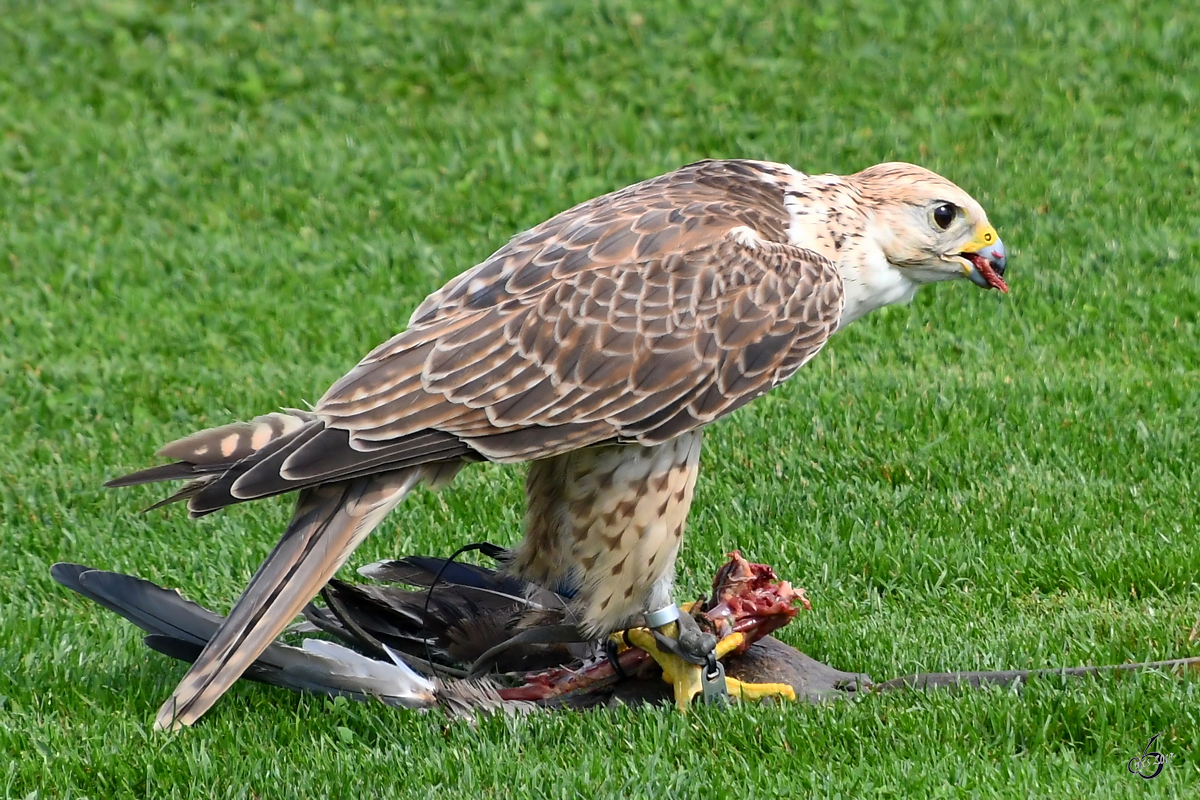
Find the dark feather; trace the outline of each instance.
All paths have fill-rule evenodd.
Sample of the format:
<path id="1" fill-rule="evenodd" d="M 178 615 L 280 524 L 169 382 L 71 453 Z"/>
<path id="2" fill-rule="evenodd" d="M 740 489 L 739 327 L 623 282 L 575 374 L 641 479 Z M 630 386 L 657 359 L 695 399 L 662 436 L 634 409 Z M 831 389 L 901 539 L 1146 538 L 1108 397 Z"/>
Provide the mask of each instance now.
<path id="1" fill-rule="evenodd" d="M 142 579 L 118 573 L 96 570 L 78 564 L 60 563 L 52 566 L 50 575 L 59 583 L 115 612 L 146 632 L 145 642 L 149 647 L 179 660 L 193 663 L 225 619 L 178 594 Z M 432 700 L 422 704 L 390 683 L 385 664 L 382 670 L 384 679 L 355 673 L 356 661 L 344 661 L 273 641 L 245 671 L 245 678 L 293 690 L 345 696 L 362 701 L 376 696 L 387 703 L 400 706 L 431 705 Z"/>
<path id="2" fill-rule="evenodd" d="M 118 488 L 160 482 L 194 478 L 204 473 L 194 464 L 179 462 L 152 467 L 141 470 L 107 481 L 103 485 L 109 488 Z"/>

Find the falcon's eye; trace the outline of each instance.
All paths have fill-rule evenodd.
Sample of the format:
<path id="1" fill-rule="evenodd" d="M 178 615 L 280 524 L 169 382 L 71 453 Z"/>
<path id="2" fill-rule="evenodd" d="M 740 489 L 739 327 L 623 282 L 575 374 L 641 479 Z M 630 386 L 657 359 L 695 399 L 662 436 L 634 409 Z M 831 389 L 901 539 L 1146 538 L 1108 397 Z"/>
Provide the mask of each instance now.
<path id="1" fill-rule="evenodd" d="M 933 212 L 933 219 L 936 225 L 943 230 L 948 229 L 957 215 L 959 209 L 953 204 L 945 203 L 936 207 Z"/>

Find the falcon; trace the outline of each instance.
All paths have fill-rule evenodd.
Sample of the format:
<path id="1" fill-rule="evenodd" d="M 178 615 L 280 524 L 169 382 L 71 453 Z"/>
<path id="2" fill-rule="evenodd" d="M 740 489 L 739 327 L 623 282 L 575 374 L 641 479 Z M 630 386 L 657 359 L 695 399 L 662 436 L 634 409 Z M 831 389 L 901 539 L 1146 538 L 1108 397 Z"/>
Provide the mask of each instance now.
<path id="1" fill-rule="evenodd" d="M 156 506 L 184 499 L 193 518 L 254 499 L 299 492 L 293 520 L 234 607 L 156 716 L 156 727 L 174 729 L 199 719 L 329 580 L 361 541 L 418 485 L 438 490 L 471 462 L 528 463 L 524 536 L 504 568 L 510 576 L 570 596 L 571 621 L 583 636 L 597 638 L 638 625 L 650 628 L 661 647 L 654 655 L 674 681 L 681 706 L 699 690 L 696 676 L 712 658 L 716 640 L 672 603 L 674 568 L 695 486 L 704 427 L 779 385 L 818 353 L 832 334 L 876 308 L 910 300 L 920 285 L 959 277 L 1005 293 L 1006 250 L 979 203 L 953 183 L 919 166 L 887 162 L 848 176 L 804 174 L 785 164 L 745 160 L 705 160 L 583 203 L 526 231 L 422 301 L 404 330 L 375 349 L 330 388 L 311 411 L 289 409 L 189 435 L 158 451 L 173 462 L 111 480 L 110 487 L 186 478 L 186 486 Z"/>

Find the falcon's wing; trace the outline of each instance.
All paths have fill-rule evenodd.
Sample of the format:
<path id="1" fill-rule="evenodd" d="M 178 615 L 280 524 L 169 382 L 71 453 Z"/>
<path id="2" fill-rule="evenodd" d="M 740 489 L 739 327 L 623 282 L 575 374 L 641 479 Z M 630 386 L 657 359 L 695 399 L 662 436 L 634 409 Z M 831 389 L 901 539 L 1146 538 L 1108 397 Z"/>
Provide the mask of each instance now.
<path id="1" fill-rule="evenodd" d="M 180 461 L 110 481 L 113 486 L 185 478 L 196 480 L 165 502 L 187 498 L 192 514 L 204 514 L 236 502 L 426 464 L 484 458 L 508 462 L 545 458 L 601 442 L 660 443 L 718 418 L 771 389 L 816 354 L 837 326 L 843 305 L 842 282 L 833 263 L 816 252 L 789 243 L 783 167 L 759 162 L 704 161 L 570 209 L 521 235 L 429 297 L 415 312 L 408 329 L 374 350 L 326 393 L 313 412 L 287 412 L 197 433 L 159 451 Z"/>
<path id="2" fill-rule="evenodd" d="M 490 460 L 513 461 L 541 458 L 604 441 L 661 442 L 720 417 L 777 385 L 817 352 L 837 326 L 843 302 L 841 282 L 833 263 L 819 254 L 787 243 L 784 189 L 754 162 L 703 162 L 569 210 L 521 236 L 426 300 L 414 315 L 409 329 L 375 350 L 323 397 L 315 410 L 332 429 L 348 430 L 350 446 L 369 459 L 425 431 L 447 433 Z M 287 460 L 287 478 L 312 480 L 320 475 L 323 458 L 304 458 L 304 449 L 319 453 L 316 439 Z"/>

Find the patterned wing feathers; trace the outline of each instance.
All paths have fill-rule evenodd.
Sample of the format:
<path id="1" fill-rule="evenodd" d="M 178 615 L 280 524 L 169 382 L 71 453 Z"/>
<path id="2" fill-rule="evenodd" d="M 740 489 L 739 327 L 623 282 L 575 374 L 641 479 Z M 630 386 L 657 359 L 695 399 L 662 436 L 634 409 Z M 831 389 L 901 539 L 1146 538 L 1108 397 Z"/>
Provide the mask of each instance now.
<path id="1" fill-rule="evenodd" d="M 393 441 L 431 428 L 455 435 L 490 459 L 513 460 L 551 455 L 570 447 L 609 441 L 640 441 L 646 445 L 709 421 L 769 389 L 816 352 L 834 328 L 840 311 L 841 289 L 832 265 L 820 256 L 786 245 L 764 243 L 754 247 L 726 238 L 710 245 L 647 264 L 623 264 L 579 274 L 534 297 L 519 297 L 489 309 L 471 311 L 472 323 L 458 327 L 427 350 L 418 388 L 391 399 L 393 391 L 378 391 L 363 401 L 344 403 L 335 395 L 317 408 L 332 415 L 331 425 L 351 429 L 353 442 L 374 443 Z M 414 389 L 413 362 L 401 351 L 371 365 L 372 382 L 387 386 L 383 375 L 392 361 L 404 370 L 403 382 Z M 561 425 L 573 425 L 570 436 L 552 430 Z M 545 453 L 533 444 L 540 436 L 545 442 Z M 520 443 L 510 453 L 504 443 Z"/>
<path id="2" fill-rule="evenodd" d="M 288 412 L 193 435 L 163 449 L 180 462 L 118 479 L 114 485 L 178 478 L 198 479 L 185 492 L 193 513 L 206 513 L 227 504 L 326 482 L 424 463 L 485 458 L 501 461 L 537 459 L 604 442 L 658 443 L 727 414 L 785 379 L 817 351 L 836 327 L 842 301 L 840 277 L 828 259 L 788 243 L 783 191 L 766 165 L 743 162 L 702 162 L 573 208 L 512 240 L 483 263 L 452 280 L 418 307 L 409 328 L 378 347 L 326 393 L 313 412 Z"/>

